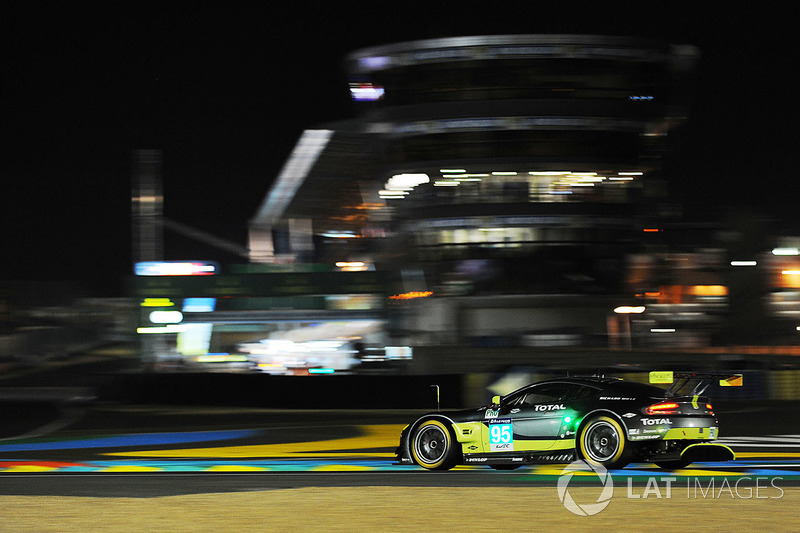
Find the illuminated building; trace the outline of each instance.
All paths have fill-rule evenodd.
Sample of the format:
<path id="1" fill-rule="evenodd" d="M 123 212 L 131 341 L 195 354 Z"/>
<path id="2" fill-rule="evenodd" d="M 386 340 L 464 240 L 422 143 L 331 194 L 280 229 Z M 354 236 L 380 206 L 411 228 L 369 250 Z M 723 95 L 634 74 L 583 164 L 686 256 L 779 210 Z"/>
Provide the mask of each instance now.
<path id="1" fill-rule="evenodd" d="M 605 334 L 605 319 L 624 284 L 625 257 L 641 248 L 642 238 L 657 229 L 666 192 L 660 162 L 669 131 L 682 122 L 686 83 L 698 55 L 694 48 L 619 37 L 556 35 L 522 35 L 449 38 L 396 44 L 355 51 L 345 61 L 357 118 L 305 132 L 250 224 L 250 254 L 253 263 L 360 262 L 390 274 L 387 294 L 433 293 L 433 297 L 410 299 L 393 333 L 412 342 L 462 342 L 467 338 L 497 338 L 525 334 L 534 339 L 568 328 L 583 339 Z"/>

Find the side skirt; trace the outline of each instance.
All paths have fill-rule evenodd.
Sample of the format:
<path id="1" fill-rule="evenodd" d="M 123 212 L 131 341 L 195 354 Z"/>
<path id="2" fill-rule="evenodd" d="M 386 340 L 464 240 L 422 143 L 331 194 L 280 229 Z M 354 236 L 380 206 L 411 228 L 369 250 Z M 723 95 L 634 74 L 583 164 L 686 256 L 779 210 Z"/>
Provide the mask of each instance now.
<path id="1" fill-rule="evenodd" d="M 570 462 L 576 460 L 576 455 L 575 450 L 558 450 L 549 452 L 527 452 L 524 454 L 500 454 L 494 453 L 464 454 L 464 464 L 508 465 L 515 464 L 538 464 L 561 463 Z"/>

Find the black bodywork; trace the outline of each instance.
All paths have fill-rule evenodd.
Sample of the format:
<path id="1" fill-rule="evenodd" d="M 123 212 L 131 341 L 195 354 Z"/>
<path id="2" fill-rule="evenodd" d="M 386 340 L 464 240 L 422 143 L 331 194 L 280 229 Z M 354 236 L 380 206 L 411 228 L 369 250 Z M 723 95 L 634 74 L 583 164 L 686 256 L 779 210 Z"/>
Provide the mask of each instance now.
<path id="1" fill-rule="evenodd" d="M 697 460 L 730 460 L 735 457 L 729 448 L 713 443 L 718 434 L 718 421 L 707 398 L 703 395 L 703 377 L 698 375 L 698 385 L 691 393 L 682 395 L 673 387 L 668 390 L 647 384 L 606 377 L 564 378 L 534 383 L 501 397 L 494 397 L 493 403 L 476 409 L 431 413 L 419 418 L 403 430 L 396 453 L 398 463 L 417 464 L 431 470 L 448 469 L 457 464 L 485 464 L 498 468 L 513 468 L 528 463 L 564 463 L 580 458 L 607 468 L 620 468 L 633 461 L 653 462 L 664 468 L 679 468 Z"/>

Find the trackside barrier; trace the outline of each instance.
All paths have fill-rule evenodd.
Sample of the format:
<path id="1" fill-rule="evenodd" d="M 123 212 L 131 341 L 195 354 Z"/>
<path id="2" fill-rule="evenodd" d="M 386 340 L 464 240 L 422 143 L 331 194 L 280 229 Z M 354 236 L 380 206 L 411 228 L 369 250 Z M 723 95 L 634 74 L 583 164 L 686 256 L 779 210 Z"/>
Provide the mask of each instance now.
<path id="1" fill-rule="evenodd" d="M 309 409 L 436 409 L 436 389 L 432 386 L 438 384 L 442 409 L 484 405 L 493 395 L 512 391 L 499 392 L 492 389 L 502 375 L 483 373 L 464 374 L 396 376 L 381 375 L 303 376 L 279 376 L 203 373 L 139 373 L 109 377 L 96 391 L 99 400 L 206 405 L 230 405 Z M 703 393 L 714 401 L 800 400 L 800 370 L 747 370 L 731 372 L 743 374 L 743 387 L 720 387 L 716 381 Z M 641 383 L 648 383 L 648 373 L 610 373 L 606 374 Z M 561 374 L 538 372 L 530 375 L 530 382 L 566 376 Z"/>
<path id="2" fill-rule="evenodd" d="M 192 405 L 222 405 L 262 407 L 288 409 L 422 409 L 435 411 L 437 406 L 435 385 L 439 385 L 442 408 L 457 408 L 465 403 L 461 394 L 463 375 L 411 376 L 368 376 L 352 375 L 330 376 L 271 376 L 260 374 L 182 373 L 138 373 L 115 376 L 98 389 L 99 400 L 159 404 Z"/>
<path id="3" fill-rule="evenodd" d="M 704 394 L 714 401 L 737 400 L 764 400 L 771 399 L 771 392 L 769 388 L 769 377 L 770 371 L 755 370 L 751 371 L 737 371 L 731 373 L 742 374 L 743 378 L 743 385 L 740 387 L 721 387 L 718 380 L 714 381 L 708 388 Z"/>
<path id="4" fill-rule="evenodd" d="M 769 372 L 769 389 L 771 393 L 771 398 L 778 400 L 796 400 L 800 399 L 800 370 L 782 370 Z"/>
<path id="5" fill-rule="evenodd" d="M 617 375 L 618 374 L 612 374 L 616 377 L 619 377 L 626 380 L 634 381 L 640 383 L 649 384 L 649 372 L 638 372 L 636 373 L 625 373 Z"/>

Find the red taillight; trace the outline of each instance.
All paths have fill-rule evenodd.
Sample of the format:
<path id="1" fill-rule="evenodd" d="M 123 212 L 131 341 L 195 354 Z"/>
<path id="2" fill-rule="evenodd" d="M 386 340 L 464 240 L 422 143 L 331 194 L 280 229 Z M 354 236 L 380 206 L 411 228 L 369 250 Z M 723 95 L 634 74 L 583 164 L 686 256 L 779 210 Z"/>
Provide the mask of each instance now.
<path id="1" fill-rule="evenodd" d="M 714 414 L 713 412 L 713 408 L 711 404 L 709 403 L 707 403 L 705 407 L 707 407 L 706 408 L 710 414 Z"/>
<path id="2" fill-rule="evenodd" d="M 654 404 L 645 409 L 646 414 L 651 415 L 657 415 L 674 414 L 678 412 L 679 404 L 672 402 L 664 402 L 660 403 Z"/>

